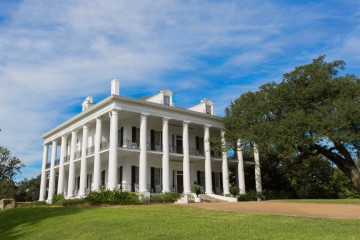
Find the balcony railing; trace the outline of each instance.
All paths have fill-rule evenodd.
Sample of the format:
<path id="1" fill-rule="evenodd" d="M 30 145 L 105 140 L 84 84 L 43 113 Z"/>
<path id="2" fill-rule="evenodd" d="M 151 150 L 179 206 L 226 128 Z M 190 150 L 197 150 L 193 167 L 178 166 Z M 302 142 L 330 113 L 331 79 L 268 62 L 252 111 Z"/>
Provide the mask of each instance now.
<path id="1" fill-rule="evenodd" d="M 60 159 L 56 159 L 55 162 L 55 166 L 59 165 L 60 163 Z"/>
<path id="2" fill-rule="evenodd" d="M 222 156 L 221 152 L 216 152 L 218 151 L 214 152 L 216 151 L 211 151 L 211 157 L 216 158 L 222 158 Z"/>
<path id="3" fill-rule="evenodd" d="M 183 154 L 183 146 L 175 146 L 170 144 L 169 147 L 169 151 L 170 153 L 174 153 Z"/>
<path id="4" fill-rule="evenodd" d="M 189 154 L 193 156 L 204 156 L 204 152 L 203 149 L 190 148 L 189 150 Z"/>
<path id="5" fill-rule="evenodd" d="M 162 152 L 160 151 L 164 150 L 162 148 L 162 144 L 156 141 L 154 142 L 148 142 L 147 145 L 147 150 L 156 151 Z"/>
<path id="6" fill-rule="evenodd" d="M 109 143 L 106 141 L 102 141 L 100 145 L 100 150 L 104 150 L 109 148 Z"/>
<path id="7" fill-rule="evenodd" d="M 88 147 L 86 150 L 86 155 L 90 155 L 93 154 L 95 150 L 95 146 L 90 146 L 92 147 Z"/>
<path id="8" fill-rule="evenodd" d="M 81 150 L 76 152 L 75 151 L 74 159 L 77 159 L 81 157 L 82 151 Z"/>
<path id="9" fill-rule="evenodd" d="M 131 141 L 133 140 L 123 139 L 121 143 L 121 140 L 118 144 L 118 147 L 130 149 L 139 149 L 139 144 L 140 143 L 136 142 Z"/>

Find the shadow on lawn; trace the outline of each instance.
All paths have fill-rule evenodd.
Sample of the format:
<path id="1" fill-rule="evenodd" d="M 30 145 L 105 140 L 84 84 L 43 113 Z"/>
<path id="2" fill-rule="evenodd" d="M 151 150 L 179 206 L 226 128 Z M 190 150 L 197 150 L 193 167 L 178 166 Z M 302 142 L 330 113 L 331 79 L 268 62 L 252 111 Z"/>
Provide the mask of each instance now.
<path id="1" fill-rule="evenodd" d="M 78 213 L 84 209 L 80 208 L 50 208 L 44 207 L 38 208 L 19 208 L 4 210 L 0 212 L 0 239 L 18 239 L 23 237 L 30 232 L 21 230 L 21 227 L 18 229 L 15 229 L 21 225 L 24 226 L 30 226 L 38 223 L 45 219 L 55 217 L 74 214 Z"/>

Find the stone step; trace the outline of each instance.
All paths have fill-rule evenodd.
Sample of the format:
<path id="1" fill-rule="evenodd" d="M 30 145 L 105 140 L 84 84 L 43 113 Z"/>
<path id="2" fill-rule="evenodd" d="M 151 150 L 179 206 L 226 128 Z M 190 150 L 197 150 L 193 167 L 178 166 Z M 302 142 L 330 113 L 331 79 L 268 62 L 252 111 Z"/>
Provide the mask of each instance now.
<path id="1" fill-rule="evenodd" d="M 217 199 L 206 194 L 200 194 L 199 197 L 201 198 L 202 202 L 225 202 L 219 199 Z"/>

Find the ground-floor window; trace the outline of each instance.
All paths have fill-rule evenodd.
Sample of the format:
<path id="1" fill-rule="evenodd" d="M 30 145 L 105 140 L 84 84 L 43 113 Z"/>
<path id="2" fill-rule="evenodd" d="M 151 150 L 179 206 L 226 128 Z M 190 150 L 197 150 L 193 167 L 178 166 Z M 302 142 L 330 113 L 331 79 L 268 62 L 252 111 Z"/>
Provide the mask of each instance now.
<path id="1" fill-rule="evenodd" d="M 79 190 L 80 184 L 80 176 L 77 176 L 75 179 L 75 189 L 78 190 Z"/>
<path id="2" fill-rule="evenodd" d="M 87 174 L 87 182 L 86 187 L 87 189 L 91 188 L 92 178 L 92 174 Z"/>
<path id="3" fill-rule="evenodd" d="M 205 187 L 205 172 L 203 171 L 197 171 L 197 184 L 201 186 L 202 186 L 202 190 L 204 191 Z"/>
<path id="4" fill-rule="evenodd" d="M 222 173 L 220 172 L 215 172 L 217 173 L 213 173 L 213 189 L 214 193 L 219 194 L 222 192 Z"/>
<path id="5" fill-rule="evenodd" d="M 132 166 L 131 183 L 131 191 L 136 192 L 139 190 L 139 167 L 135 166 Z"/>
<path id="6" fill-rule="evenodd" d="M 104 186 L 105 188 L 105 171 L 104 169 L 101 173 L 101 186 Z"/>
<path id="7" fill-rule="evenodd" d="M 161 168 L 156 168 L 152 167 L 151 170 L 151 191 L 154 192 L 161 192 L 162 188 L 161 186 L 162 176 Z"/>
<path id="8" fill-rule="evenodd" d="M 118 179 L 118 184 L 122 184 L 122 180 L 123 176 L 122 178 L 123 172 L 123 168 L 121 165 L 118 169 L 118 175 L 117 173 Z"/>

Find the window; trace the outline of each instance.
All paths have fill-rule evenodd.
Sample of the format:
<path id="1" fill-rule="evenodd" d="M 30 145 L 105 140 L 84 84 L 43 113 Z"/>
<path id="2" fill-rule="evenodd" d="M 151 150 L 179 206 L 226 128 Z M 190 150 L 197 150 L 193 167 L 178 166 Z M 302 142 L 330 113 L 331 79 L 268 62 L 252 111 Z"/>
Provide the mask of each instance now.
<path id="1" fill-rule="evenodd" d="M 140 141 L 140 128 L 132 127 L 132 143 L 134 143 L 138 146 L 136 147 L 134 148 L 138 148 Z"/>
<path id="2" fill-rule="evenodd" d="M 205 185 L 205 172 L 204 171 L 200 171 L 200 174 L 199 185 L 201 185 L 204 189 Z"/>
<path id="3" fill-rule="evenodd" d="M 117 173 L 118 179 L 118 184 L 122 184 L 122 173 L 123 169 L 121 165 L 118 169 L 118 175 Z"/>
<path id="4" fill-rule="evenodd" d="M 204 139 L 200 137 L 196 136 L 196 154 L 198 155 L 202 155 L 200 156 L 204 155 Z"/>
<path id="5" fill-rule="evenodd" d="M 160 185 L 161 183 L 161 169 L 159 168 L 155 168 L 154 171 L 154 181 L 155 185 Z"/>
<path id="6" fill-rule="evenodd" d="M 101 173 L 101 185 L 104 186 L 105 186 L 105 171 L 104 169 Z"/>
<path id="7" fill-rule="evenodd" d="M 164 105 L 166 105 L 170 106 L 170 96 L 166 95 L 164 95 Z"/>
<path id="8" fill-rule="evenodd" d="M 206 105 L 206 114 L 212 114 L 211 109 L 211 105 L 207 104 Z"/>
<path id="9" fill-rule="evenodd" d="M 87 189 L 91 188 L 92 178 L 92 174 L 87 174 L 87 180 L 86 187 Z"/>
<path id="10" fill-rule="evenodd" d="M 153 130 L 151 130 L 151 137 L 150 135 L 151 141 L 151 150 L 159 151 L 163 150 L 161 149 L 162 143 L 162 132 Z"/>
<path id="11" fill-rule="evenodd" d="M 79 190 L 80 186 L 80 176 L 79 176 L 75 178 L 75 189 L 78 190 Z"/>
<path id="12" fill-rule="evenodd" d="M 133 183 L 138 184 L 139 184 L 139 167 L 135 167 L 135 182 Z"/>

